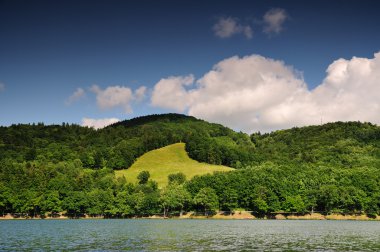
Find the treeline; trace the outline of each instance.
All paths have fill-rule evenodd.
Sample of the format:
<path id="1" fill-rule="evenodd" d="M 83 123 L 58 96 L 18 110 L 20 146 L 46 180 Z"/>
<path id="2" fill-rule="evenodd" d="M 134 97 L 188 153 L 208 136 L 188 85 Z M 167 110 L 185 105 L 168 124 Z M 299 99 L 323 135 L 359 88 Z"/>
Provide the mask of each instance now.
<path id="1" fill-rule="evenodd" d="M 124 178 L 115 178 L 113 170 L 105 168 L 95 170 L 82 168 L 80 159 L 73 162 L 47 163 L 34 162 L 16 163 L 1 162 L 0 175 L 0 214 L 14 213 L 26 216 L 41 216 L 63 212 L 72 217 L 79 217 L 85 215 L 111 217 L 128 217 L 158 214 L 168 215 L 179 214 L 184 211 L 194 211 L 208 213 L 219 210 L 230 211 L 241 209 L 253 211 L 258 217 L 272 214 L 276 212 L 308 213 L 312 212 L 357 214 L 362 213 L 372 216 L 380 215 L 380 174 L 377 168 L 361 167 L 347 169 L 343 168 L 316 167 L 309 165 L 292 166 L 267 163 L 255 167 L 194 177 L 186 182 L 183 173 L 169 175 L 169 184 L 163 188 L 158 188 L 157 183 L 149 179 L 149 172 L 140 172 L 138 184 L 128 184 Z"/>
<path id="2" fill-rule="evenodd" d="M 370 167 L 360 167 L 348 169 L 344 168 L 318 167 L 310 165 L 278 165 L 270 162 L 258 166 L 226 173 L 216 173 L 212 175 L 196 176 L 185 186 L 193 196 L 203 188 L 211 188 L 215 191 L 219 201 L 218 209 L 230 211 L 237 208 L 248 209 L 260 215 L 264 215 L 276 212 L 309 213 L 313 212 L 330 213 L 348 213 L 352 214 L 365 213 L 371 216 L 380 214 L 380 174 L 378 168 Z"/>
<path id="3" fill-rule="evenodd" d="M 38 217 L 57 216 L 61 214 L 74 218 L 82 217 L 86 215 L 119 218 L 139 216 L 147 216 L 155 214 L 163 214 L 167 216 L 174 213 L 179 213 L 185 210 L 196 209 L 203 211 L 214 210 L 204 200 L 200 194 L 193 198 L 184 185 L 186 179 L 185 175 L 181 173 L 169 175 L 169 184 L 165 188 L 159 189 L 155 181 L 150 180 L 149 172 L 145 171 L 141 172 L 138 177 L 139 182 L 135 184 L 127 183 L 124 177 L 115 179 L 114 170 L 105 168 L 95 170 L 82 168 L 80 160 L 76 160 L 72 162 L 44 163 L 37 161 L 21 163 L 2 162 L 0 166 L 0 215 L 10 214 L 21 217 Z M 212 207 L 216 206 L 214 200 Z"/>

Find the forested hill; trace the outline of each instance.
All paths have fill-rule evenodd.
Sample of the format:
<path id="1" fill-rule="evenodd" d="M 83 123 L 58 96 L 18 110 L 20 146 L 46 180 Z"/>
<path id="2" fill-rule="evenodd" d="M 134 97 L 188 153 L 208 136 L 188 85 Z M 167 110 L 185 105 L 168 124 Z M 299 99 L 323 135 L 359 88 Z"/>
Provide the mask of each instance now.
<path id="1" fill-rule="evenodd" d="M 76 216 L 85 214 L 118 217 L 152 214 L 168 210 L 169 205 L 172 210 L 222 210 L 247 209 L 259 214 L 270 214 L 281 211 L 302 213 L 314 211 L 348 213 L 366 213 L 376 217 L 380 212 L 380 127 L 367 123 L 352 122 L 344 123 L 340 122 L 278 131 L 266 134 L 257 133 L 250 135 L 232 130 L 221 125 L 209 123 L 192 117 L 174 114 L 166 114 L 141 117 L 117 123 L 100 130 L 67 124 L 46 126 L 42 124 L 32 125 L 15 125 L 0 128 L 0 216 L 6 213 L 18 213 L 29 215 L 64 212 L 69 216 Z M 161 190 L 153 180 L 137 184 L 129 184 L 123 177 L 116 178 L 113 170 L 129 168 L 135 160 L 146 152 L 178 142 L 183 142 L 190 157 L 196 160 L 213 164 L 222 164 L 240 169 L 230 172 L 195 176 L 181 185 L 169 185 Z M 179 205 L 176 199 L 182 199 Z"/>
<path id="2" fill-rule="evenodd" d="M 10 160 L 18 162 L 40 160 L 56 163 L 62 161 L 80 160 L 84 168 L 97 168 L 106 167 L 114 169 L 128 168 L 140 156 L 148 151 L 179 142 L 185 142 L 187 151 L 190 157 L 196 160 L 213 164 L 221 164 L 237 168 L 259 165 L 268 161 L 277 164 L 300 163 L 349 167 L 354 167 L 367 165 L 380 167 L 380 127 L 369 123 L 351 122 L 339 122 L 322 125 L 288 129 L 265 134 L 255 133 L 250 136 L 244 133 L 238 133 L 219 124 L 214 124 L 188 116 L 177 114 L 165 114 L 145 116 L 119 122 L 100 130 L 68 124 L 46 126 L 42 124 L 32 125 L 14 125 L 7 127 L 0 127 L 0 160 Z"/>
<path id="3" fill-rule="evenodd" d="M 255 149 L 248 135 L 241 133 L 237 133 L 221 125 L 209 123 L 192 117 L 176 114 L 146 116 L 120 122 L 100 130 L 67 124 L 46 126 L 42 124 L 32 125 L 13 125 L 9 127 L 0 127 L 0 160 L 8 160 L 19 162 L 36 160 L 57 163 L 63 161 L 79 160 L 85 168 L 99 168 L 106 167 L 114 169 L 128 168 L 137 158 L 148 151 L 179 142 L 185 142 L 189 156 L 197 160 L 215 164 L 224 164 L 230 166 L 235 166 L 241 162 L 247 163 L 249 155 Z"/>
<path id="4" fill-rule="evenodd" d="M 256 147 L 254 156 L 256 163 L 271 161 L 278 164 L 282 164 L 290 162 L 314 164 L 321 164 L 350 167 L 367 165 L 380 167 L 380 127 L 370 123 L 352 122 L 337 122 L 316 126 L 311 126 L 277 131 L 267 134 L 256 133 L 251 135 L 251 139 Z"/>

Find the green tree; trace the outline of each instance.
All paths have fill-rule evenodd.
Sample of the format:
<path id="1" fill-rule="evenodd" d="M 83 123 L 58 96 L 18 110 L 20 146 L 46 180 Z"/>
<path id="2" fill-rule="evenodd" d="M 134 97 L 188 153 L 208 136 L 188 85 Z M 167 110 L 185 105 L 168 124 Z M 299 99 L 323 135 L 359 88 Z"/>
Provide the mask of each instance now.
<path id="1" fill-rule="evenodd" d="M 179 173 L 171 174 L 168 175 L 168 180 L 169 184 L 177 183 L 178 185 L 183 184 L 186 180 L 186 175 L 184 173 L 180 172 Z"/>
<path id="2" fill-rule="evenodd" d="M 88 214 L 93 215 L 103 215 L 108 214 L 113 211 L 109 211 L 111 210 L 114 203 L 114 198 L 113 193 L 111 189 L 104 190 L 96 188 L 87 194 L 88 200 L 88 205 L 87 210 Z"/>
<path id="3" fill-rule="evenodd" d="M 236 208 L 238 207 L 238 195 L 235 189 L 233 189 L 229 187 L 228 187 L 221 193 L 223 194 L 219 197 L 220 201 L 220 206 L 222 210 L 230 211 L 231 212 Z"/>
<path id="4" fill-rule="evenodd" d="M 58 213 L 62 211 L 62 203 L 60 199 L 59 200 L 59 195 L 58 191 L 49 191 L 49 192 L 43 195 L 41 205 L 41 212 L 46 213 L 46 212 L 50 212 L 53 215 Z"/>
<path id="5" fill-rule="evenodd" d="M 115 198 L 115 202 L 112 207 L 110 211 L 112 214 L 113 215 L 121 217 L 129 216 L 129 215 L 133 214 L 133 210 L 131 204 L 131 195 L 128 191 L 124 190 L 119 192 L 118 192 Z"/>
<path id="6" fill-rule="evenodd" d="M 170 210 L 180 209 L 180 215 L 182 215 L 183 209 L 187 203 L 188 204 L 191 200 L 191 196 L 189 192 L 181 185 L 179 185 L 175 183 L 171 183 L 161 191 L 160 198 L 161 206 L 163 207 L 164 211 L 164 216 L 165 218 L 168 214 Z"/>
<path id="7" fill-rule="evenodd" d="M 218 197 L 213 189 L 209 187 L 204 187 L 206 188 L 202 188 L 196 195 L 193 200 L 194 204 L 195 204 L 203 208 L 206 216 L 208 211 L 214 211 L 218 209 Z"/>
<path id="8" fill-rule="evenodd" d="M 83 191 L 72 191 L 68 193 L 67 197 L 65 197 L 62 203 L 62 208 L 67 211 L 67 214 L 72 217 L 76 218 L 84 214 L 85 213 L 88 206 L 88 199 Z"/>
<path id="9" fill-rule="evenodd" d="M 287 196 L 283 205 L 284 205 L 284 210 L 288 212 L 306 213 L 306 207 L 305 203 L 300 195 L 295 195 L 297 196 Z"/>
<path id="10" fill-rule="evenodd" d="M 0 183 L 0 214 L 3 215 L 7 209 L 10 203 L 9 200 L 10 194 L 11 196 L 10 190 L 6 187 L 4 185 L 1 181 Z"/>
<path id="11" fill-rule="evenodd" d="M 148 181 L 150 177 L 150 175 L 149 171 L 141 171 L 138 175 L 137 177 L 139 185 L 140 184 L 146 184 Z"/>

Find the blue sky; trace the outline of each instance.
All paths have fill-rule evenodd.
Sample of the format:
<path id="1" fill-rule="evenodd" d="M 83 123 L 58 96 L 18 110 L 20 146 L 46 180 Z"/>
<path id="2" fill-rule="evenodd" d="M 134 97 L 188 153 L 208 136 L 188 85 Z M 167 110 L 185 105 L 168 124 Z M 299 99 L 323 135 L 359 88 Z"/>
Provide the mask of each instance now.
<path id="1" fill-rule="evenodd" d="M 378 122 L 374 116 L 378 111 L 375 93 L 377 86 L 373 80 L 377 73 L 378 61 L 374 54 L 380 51 L 380 17 L 377 13 L 380 5 L 377 1 L 209 1 L 118 1 L 38 1 L 0 0 L 0 125 L 40 122 L 48 124 L 65 122 L 82 124 L 84 118 L 97 119 L 116 118 L 121 120 L 152 113 L 175 112 L 186 113 L 208 120 L 222 123 L 235 129 L 244 131 L 269 130 L 316 123 L 321 121 L 356 120 Z M 368 60 L 374 64 L 368 78 L 371 85 L 363 83 L 359 89 L 373 95 L 363 111 L 371 110 L 373 114 L 364 114 L 360 109 L 348 114 L 347 109 L 355 110 L 362 102 L 357 98 L 353 98 L 350 92 L 343 99 L 340 94 L 349 90 L 355 94 L 361 67 Z M 337 59 L 345 59 L 344 67 L 357 69 L 346 71 L 348 77 L 339 81 L 339 91 L 335 81 L 324 81 L 328 75 L 326 71 Z M 219 89 L 226 93 L 212 92 L 210 86 L 217 85 L 205 77 L 218 63 L 238 55 L 236 60 L 227 61 L 227 65 L 218 70 L 220 85 Z M 275 76 L 281 80 L 277 83 L 265 82 L 256 85 L 256 76 Z M 306 120 L 296 117 L 291 113 L 302 115 L 306 111 L 299 111 L 299 107 L 310 107 L 312 119 Z M 322 108 L 322 97 L 339 100 Z M 255 106 L 265 100 L 274 100 L 269 105 Z M 243 91 L 247 90 L 244 104 L 239 103 Z M 227 96 L 230 103 L 218 106 L 223 98 Z M 256 92 L 259 87 L 267 91 L 262 97 Z M 331 77 L 342 67 L 333 65 Z M 274 90 L 283 90 L 287 97 L 280 97 Z M 145 87 L 140 97 L 134 92 L 141 87 Z M 312 91 L 319 86 L 325 91 L 317 93 Z M 239 76 L 247 76 L 244 83 L 238 81 Z M 299 89 L 305 94 L 301 97 L 295 95 Z M 289 96 L 298 103 L 289 105 Z M 362 59 L 359 67 L 353 57 Z M 220 79 L 229 72 L 228 86 L 226 79 Z M 183 80 L 190 75 L 192 79 L 186 84 Z M 331 115 L 330 109 L 340 107 Z M 293 67 L 292 74 L 284 71 Z M 205 102 L 209 97 L 213 105 Z M 342 108 L 346 103 L 354 105 Z M 225 109 L 237 106 L 235 110 Z M 174 101 L 170 95 L 178 97 Z M 274 114 L 273 110 L 283 112 Z"/>

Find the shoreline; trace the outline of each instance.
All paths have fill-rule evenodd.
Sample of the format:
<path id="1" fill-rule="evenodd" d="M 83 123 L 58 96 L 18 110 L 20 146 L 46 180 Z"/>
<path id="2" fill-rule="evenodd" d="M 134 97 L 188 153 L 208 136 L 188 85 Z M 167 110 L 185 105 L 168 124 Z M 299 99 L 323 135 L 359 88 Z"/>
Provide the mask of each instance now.
<path id="1" fill-rule="evenodd" d="M 269 216 L 264 216 L 263 218 L 259 218 L 253 215 L 248 211 L 237 211 L 233 214 L 226 214 L 223 212 L 219 212 L 214 215 L 207 216 L 201 215 L 195 215 L 194 212 L 189 212 L 182 216 L 178 216 L 164 217 L 159 215 L 155 215 L 144 217 L 118 218 L 108 218 L 111 219 L 198 219 L 231 220 L 342 220 L 365 221 L 380 221 L 380 215 L 378 215 L 374 218 L 371 218 L 364 214 L 359 215 L 345 214 L 335 214 L 323 215 L 319 213 L 307 214 L 302 215 L 288 214 L 285 215 L 280 213 Z M 15 217 L 9 214 L 4 216 L 0 216 L 0 220 L 62 220 L 79 219 L 83 220 L 88 219 L 88 220 L 97 219 L 109 219 L 102 217 L 93 217 L 89 216 L 74 218 L 62 215 L 57 217 Z"/>

